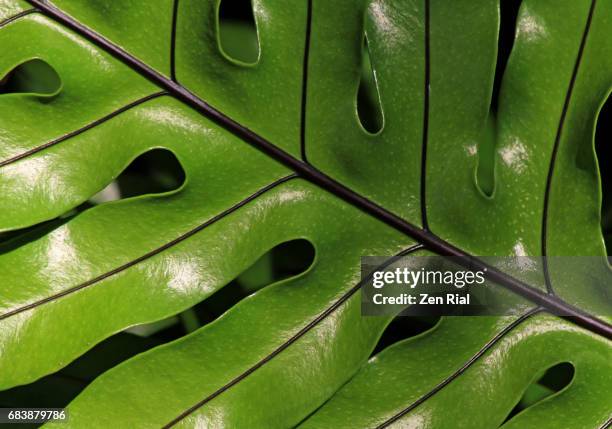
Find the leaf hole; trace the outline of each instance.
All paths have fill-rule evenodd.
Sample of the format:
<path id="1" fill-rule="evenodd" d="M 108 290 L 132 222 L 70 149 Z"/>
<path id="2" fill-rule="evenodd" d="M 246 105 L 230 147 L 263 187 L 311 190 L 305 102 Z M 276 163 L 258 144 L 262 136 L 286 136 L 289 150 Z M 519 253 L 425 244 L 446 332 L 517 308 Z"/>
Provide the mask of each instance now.
<path id="1" fill-rule="evenodd" d="M 598 160 L 599 172 L 601 180 L 602 199 L 601 216 L 601 227 L 608 256 L 612 256 L 612 96 L 607 99 L 598 116 L 595 134 L 595 147 L 596 155 Z"/>
<path id="2" fill-rule="evenodd" d="M 438 316 L 396 316 L 385 329 L 370 357 L 374 356 L 390 346 L 399 342 L 419 335 L 432 329 L 437 325 L 441 318 Z"/>
<path id="3" fill-rule="evenodd" d="M 62 83 L 60 77 L 53 67 L 43 60 L 37 59 L 32 59 L 17 66 L 4 76 L 0 81 L 0 95 L 5 94 L 32 94 L 44 96 L 52 96 L 57 94 L 61 89 Z"/>
<path id="4" fill-rule="evenodd" d="M 185 183 L 186 175 L 179 161 L 171 151 L 157 148 L 140 155 L 129 164 L 118 177 L 86 202 L 55 218 L 35 225 L 14 231 L 0 232 L 0 255 L 7 253 L 38 239 L 63 225 L 75 216 L 99 204 L 150 194 L 159 194 L 177 190 Z"/>
<path id="5" fill-rule="evenodd" d="M 65 407 L 99 375 L 125 361 L 150 349 L 180 338 L 217 318 L 243 299 L 268 285 L 297 275 L 307 270 L 314 263 L 315 250 L 312 244 L 303 238 L 279 244 L 262 256 L 246 270 L 231 282 L 203 301 L 177 315 L 158 321 L 135 326 L 112 336 L 104 340 L 65 367 L 32 383 L 0 392 L 0 407 Z"/>
<path id="6" fill-rule="evenodd" d="M 0 232 L 0 255 L 4 255 L 38 239 L 48 234 L 68 221 L 71 217 L 59 217 L 34 225 L 13 231 Z"/>
<path id="7" fill-rule="evenodd" d="M 574 366 L 568 362 L 562 362 L 547 369 L 537 377 L 536 381 L 528 386 L 518 403 L 511 411 L 502 424 L 506 423 L 518 414 L 530 407 L 559 392 L 571 383 L 575 372 Z"/>
<path id="8" fill-rule="evenodd" d="M 382 130 L 384 123 L 384 119 L 380 99 L 375 71 L 372 64 L 367 36 L 364 36 L 361 57 L 360 82 L 357 95 L 357 113 L 362 127 L 370 134 L 377 134 Z"/>
<path id="9" fill-rule="evenodd" d="M 298 275 L 306 271 L 314 263 L 315 253 L 314 246 L 308 241 L 304 239 L 297 239 L 279 244 L 267 252 L 233 280 L 202 301 L 179 314 L 175 324 L 169 326 L 163 326 L 156 322 L 131 328 L 127 331 L 141 335 L 149 335 L 158 331 L 162 328 L 168 334 L 176 339 L 213 321 L 251 294 L 269 285 Z"/>
<path id="10" fill-rule="evenodd" d="M 179 189 L 185 182 L 186 177 L 185 172 L 179 161 L 171 151 L 159 148 L 148 151 L 134 159 L 123 171 L 118 177 L 97 194 L 90 198 L 89 202 L 90 206 L 117 200 L 150 194 L 159 194 L 173 191 Z"/>
<path id="11" fill-rule="evenodd" d="M 131 357 L 148 350 L 165 342 L 156 337 L 144 338 L 123 332 L 110 337 L 100 343 L 65 367 L 32 383 L 16 387 L 0 392 L 0 407 L 7 408 L 46 408 L 64 408 L 99 375 Z"/>
<path id="12" fill-rule="evenodd" d="M 498 47 L 497 58 L 491 104 L 491 109 L 494 113 L 498 111 L 499 96 L 503 75 L 512 50 L 516 33 L 516 26 L 518 14 L 522 0 L 504 0 L 500 2 L 500 25 L 498 39 Z"/>
<path id="13" fill-rule="evenodd" d="M 497 58 L 492 91 L 490 107 L 490 114 L 482 135 L 478 149 L 478 163 L 476 177 L 478 186 L 482 193 L 488 197 L 493 195 L 495 183 L 495 174 L 494 167 L 495 163 L 496 135 L 496 123 L 495 118 L 498 112 L 501 87 L 504 74 L 513 46 L 516 33 L 516 24 L 519 11 L 522 0 L 505 0 L 500 2 L 500 24 L 498 36 L 498 41 Z"/>
<path id="14" fill-rule="evenodd" d="M 314 262 L 315 250 L 312 244 L 304 239 L 297 239 L 277 245 L 261 257 L 257 261 L 230 283 L 216 292 L 205 300 L 193 307 L 195 314 L 200 325 L 204 325 L 216 319 L 243 299 L 255 292 L 269 285 L 298 275 L 306 271 Z"/>
<path id="15" fill-rule="evenodd" d="M 257 63 L 260 55 L 260 49 L 256 24 L 254 17 L 251 0 L 221 0 L 218 11 L 218 21 L 219 31 L 218 33 L 220 49 L 227 57 L 241 64 L 250 65 Z"/>

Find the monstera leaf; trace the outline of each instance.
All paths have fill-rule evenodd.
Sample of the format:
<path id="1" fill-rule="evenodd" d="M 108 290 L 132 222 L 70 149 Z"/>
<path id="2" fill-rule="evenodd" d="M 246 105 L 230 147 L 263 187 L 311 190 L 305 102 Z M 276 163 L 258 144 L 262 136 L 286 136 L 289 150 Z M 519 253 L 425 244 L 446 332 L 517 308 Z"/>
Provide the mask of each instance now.
<path id="1" fill-rule="evenodd" d="M 533 381 L 549 368 L 568 361 L 575 372 L 569 386 L 506 421 L 503 427 L 600 428 L 610 424 L 612 372 L 610 272 L 600 224 L 601 188 L 593 143 L 594 124 L 612 85 L 611 3 L 605 0 L 524 0 L 517 19 L 514 45 L 497 95 L 495 87 L 500 7 L 497 0 L 374 0 L 304 1 L 252 0 L 257 54 L 247 62 L 230 56 L 220 42 L 219 0 L 96 1 L 76 0 L 0 0 L 0 207 L 0 229 L 6 237 L 0 256 L 0 389 L 7 390 L 58 371 L 112 334 L 176 315 L 213 295 L 275 246 L 296 239 L 308 240 L 316 250 L 314 261 L 303 273 L 265 286 L 192 334 L 139 354 L 100 375 L 68 406 L 70 417 L 63 427 L 385 427 L 499 427 Z M 424 254 L 454 256 L 479 268 L 487 265 L 475 256 L 582 255 L 599 259 L 596 270 L 569 273 L 548 266 L 530 283 L 490 266 L 489 278 L 500 291 L 510 291 L 528 302 L 515 316 L 445 317 L 427 333 L 396 343 L 367 360 L 392 317 L 360 316 L 360 255 Z M 162 149 L 172 154 L 186 174 L 182 186 L 83 208 L 83 204 L 115 179 L 139 156 Z"/>

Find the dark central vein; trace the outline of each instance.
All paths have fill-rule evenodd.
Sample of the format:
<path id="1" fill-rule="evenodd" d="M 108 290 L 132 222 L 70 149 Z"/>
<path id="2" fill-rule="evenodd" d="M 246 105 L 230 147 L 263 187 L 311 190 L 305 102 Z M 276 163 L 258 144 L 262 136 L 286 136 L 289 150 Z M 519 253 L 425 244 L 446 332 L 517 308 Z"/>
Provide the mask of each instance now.
<path id="1" fill-rule="evenodd" d="M 612 325 L 569 304 L 557 297 L 543 292 L 497 269 L 428 231 L 420 228 L 366 198 L 310 165 L 296 158 L 213 107 L 184 87 L 166 77 L 140 60 L 63 12 L 41 0 L 28 0 L 28 2 L 37 7 L 44 13 L 82 36 L 114 56 L 173 95 L 173 96 L 238 137 L 294 171 L 301 177 L 313 183 L 421 243 L 434 252 L 444 256 L 450 256 L 456 258 L 457 263 L 469 269 L 485 271 L 488 279 L 554 313 L 560 315 L 585 328 L 612 339 Z"/>
<path id="2" fill-rule="evenodd" d="M 556 160 L 565 123 L 577 77 L 580 67 L 590 30 L 596 4 L 596 0 L 592 0 L 585 25 L 582 35 L 581 41 L 564 102 L 556 134 L 552 153 L 548 171 L 544 199 L 544 205 L 542 223 L 541 243 L 543 266 L 545 281 L 548 293 L 554 294 L 554 292 L 550 275 L 547 254 L 548 214 L 550 202 L 550 196 Z"/>

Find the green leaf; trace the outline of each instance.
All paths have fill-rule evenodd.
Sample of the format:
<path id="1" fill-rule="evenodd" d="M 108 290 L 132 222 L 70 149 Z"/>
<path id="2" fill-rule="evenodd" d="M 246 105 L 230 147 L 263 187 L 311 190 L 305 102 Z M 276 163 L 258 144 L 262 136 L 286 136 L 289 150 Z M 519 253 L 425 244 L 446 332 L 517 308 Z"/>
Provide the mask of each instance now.
<path id="1" fill-rule="evenodd" d="M 491 110 L 500 20 L 497 0 L 353 0 L 297 2 L 251 1 L 259 52 L 255 63 L 241 62 L 222 49 L 218 1 L 162 0 L 148 2 L 0 0 L 0 110 L 0 160 L 0 231 L 11 235 L 0 246 L 0 390 L 23 385 L 59 370 L 114 333 L 181 314 L 225 287 L 277 245 L 304 238 L 315 247 L 315 261 L 300 274 L 263 286 L 214 321 L 177 340 L 139 354 L 98 376 L 69 406 L 68 427 L 310 427 L 367 427 L 392 423 L 407 427 L 498 427 L 540 373 L 559 362 L 572 362 L 576 376 L 564 390 L 530 407 L 504 424 L 508 427 L 602 427 L 612 414 L 609 403 L 612 370 L 610 273 L 600 224 L 601 184 L 592 141 L 597 115 L 612 86 L 612 44 L 609 39 L 612 4 L 593 0 L 523 0 L 516 25 L 516 38 L 504 73 L 497 108 Z M 501 295 L 513 290 L 523 298 L 515 314 L 502 317 L 446 317 L 435 328 L 368 358 L 392 318 L 361 316 L 359 258 L 364 255 L 429 254 L 433 252 L 482 265 L 477 256 L 589 255 L 598 265 L 573 272 L 552 262 L 534 278 L 516 278 L 491 267 L 492 280 Z M 100 203 L 90 199 L 119 177 L 136 158 L 159 148 L 172 152 L 186 175 L 185 183 L 173 189 Z M 9 85 L 34 60 L 40 67 L 27 71 L 28 85 Z M 543 312 L 556 310 L 575 317 L 566 320 Z"/>
<path id="2" fill-rule="evenodd" d="M 466 428 L 498 428 L 523 392 L 538 375 L 541 368 L 546 368 L 563 361 L 571 361 L 577 375 L 568 389 L 523 411 L 502 426 L 510 428 L 600 427 L 609 416 L 609 387 L 611 380 L 609 365 L 612 354 L 609 343 L 577 329 L 569 324 L 546 315 L 535 315 L 520 323 L 504 324 L 480 317 L 447 318 L 431 333 L 393 345 L 371 359 L 360 372 L 317 412 L 299 427 L 308 428 L 378 427 L 384 424 L 395 424 L 399 427 Z M 503 329 L 504 335 L 495 334 Z"/>

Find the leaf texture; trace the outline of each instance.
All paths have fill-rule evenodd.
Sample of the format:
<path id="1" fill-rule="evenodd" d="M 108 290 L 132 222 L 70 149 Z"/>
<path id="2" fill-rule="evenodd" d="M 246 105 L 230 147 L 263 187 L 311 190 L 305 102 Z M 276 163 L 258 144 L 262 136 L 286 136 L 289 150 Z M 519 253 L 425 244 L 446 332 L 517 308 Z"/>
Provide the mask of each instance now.
<path id="1" fill-rule="evenodd" d="M 606 0 L 523 0 L 517 21 L 515 42 L 502 81 L 498 109 L 491 109 L 499 28 L 499 3 L 494 0 L 355 0 L 292 2 L 252 0 L 260 54 L 254 66 L 231 60 L 219 48 L 218 1 L 160 0 L 148 2 L 0 0 L 0 82 L 29 60 L 42 60 L 62 79 L 55 93 L 42 94 L 26 89 L 0 95 L 0 232 L 18 231 L 16 238 L 0 243 L 0 390 L 22 385 L 59 370 L 103 340 L 127 328 L 173 316 L 213 295 L 277 244 L 306 238 L 316 248 L 316 259 L 305 272 L 256 291 L 213 322 L 180 339 L 144 352 L 102 374 L 70 404 L 68 427 L 428 427 L 604 427 L 611 417 L 610 273 L 600 226 L 600 178 L 592 143 L 597 114 L 612 88 L 612 45 L 609 40 L 612 5 Z M 360 255 L 433 254 L 463 256 L 589 255 L 602 260 L 597 271 L 567 273 L 567 267 L 546 265 L 535 281 L 500 274 L 491 280 L 501 293 L 516 292 L 524 298 L 514 315 L 503 317 L 447 317 L 423 335 L 397 343 L 368 359 L 390 319 L 360 316 Z M 159 147 L 173 152 L 185 172 L 187 181 L 176 190 L 98 205 L 76 215 L 69 214 L 120 175 L 135 158 Z M 544 370 L 560 362 L 572 362 L 576 374 L 569 387 L 503 423 L 529 384 Z M 382 129 L 374 134 L 363 128 L 356 109 L 365 37 L 381 109 Z M 488 196 L 477 181 L 487 145 L 493 145 L 494 189 Z M 547 313 L 561 308 L 576 317 L 566 320 Z"/>

